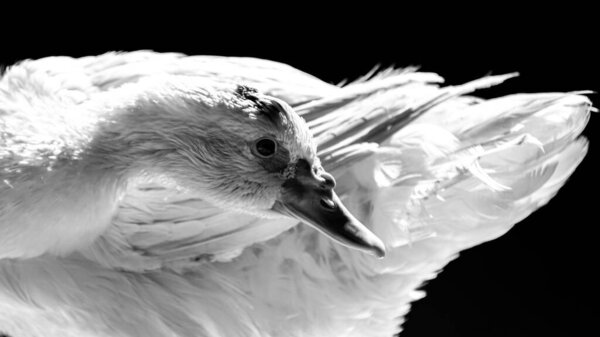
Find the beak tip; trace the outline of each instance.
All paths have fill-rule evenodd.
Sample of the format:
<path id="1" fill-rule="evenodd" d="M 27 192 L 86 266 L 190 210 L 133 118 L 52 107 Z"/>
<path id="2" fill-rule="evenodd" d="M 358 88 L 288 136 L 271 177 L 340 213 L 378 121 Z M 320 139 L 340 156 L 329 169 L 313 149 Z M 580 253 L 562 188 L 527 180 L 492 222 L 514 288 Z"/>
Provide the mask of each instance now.
<path id="1" fill-rule="evenodd" d="M 384 249 L 380 247 L 374 247 L 373 250 L 373 252 L 377 258 L 381 259 L 385 257 L 386 253 L 385 249 Z"/>
<path id="2" fill-rule="evenodd" d="M 371 244 L 370 247 L 370 252 L 375 256 L 380 259 L 385 257 L 386 253 L 385 245 L 383 243 L 379 238 L 376 238 L 376 241 Z"/>

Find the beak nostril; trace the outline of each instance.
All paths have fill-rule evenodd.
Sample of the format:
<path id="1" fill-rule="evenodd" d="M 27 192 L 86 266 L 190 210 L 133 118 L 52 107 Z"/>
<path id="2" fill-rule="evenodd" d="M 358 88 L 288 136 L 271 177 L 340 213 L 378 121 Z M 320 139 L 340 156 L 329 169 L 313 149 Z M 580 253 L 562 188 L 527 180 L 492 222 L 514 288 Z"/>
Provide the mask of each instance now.
<path id="1" fill-rule="evenodd" d="M 332 200 L 328 198 L 321 198 L 320 203 L 323 208 L 330 210 L 334 210 L 336 206 L 335 202 Z"/>

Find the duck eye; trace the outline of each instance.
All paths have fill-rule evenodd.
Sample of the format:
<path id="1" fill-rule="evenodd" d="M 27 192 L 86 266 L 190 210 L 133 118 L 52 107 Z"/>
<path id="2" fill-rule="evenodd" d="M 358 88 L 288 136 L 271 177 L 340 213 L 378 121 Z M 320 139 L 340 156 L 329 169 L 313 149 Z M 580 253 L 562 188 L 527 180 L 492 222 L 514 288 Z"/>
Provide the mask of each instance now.
<path id="1" fill-rule="evenodd" d="M 270 157 L 274 155 L 277 149 L 277 144 L 274 139 L 268 138 L 262 138 L 258 140 L 257 140 L 254 145 L 255 154 L 260 157 L 266 158 Z"/>

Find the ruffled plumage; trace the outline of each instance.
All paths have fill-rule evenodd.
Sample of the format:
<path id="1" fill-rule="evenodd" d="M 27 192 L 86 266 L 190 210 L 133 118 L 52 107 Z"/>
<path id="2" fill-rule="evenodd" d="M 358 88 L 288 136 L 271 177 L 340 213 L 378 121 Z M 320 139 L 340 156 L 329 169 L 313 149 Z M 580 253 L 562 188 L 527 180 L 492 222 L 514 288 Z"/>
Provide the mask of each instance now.
<path id="1" fill-rule="evenodd" d="M 116 93 L 125 86 L 155 76 L 195 76 L 225 84 L 246 84 L 289 103 L 310 124 L 324 167 L 337 178 L 337 192 L 351 212 L 384 240 L 389 254 L 380 260 L 340 245 L 297 221 L 267 220 L 217 210 L 191 195 L 142 178 L 129 186 L 111 226 L 92 243 L 66 256 L 42 255 L 27 259 L 0 259 L 0 330 L 16 336 L 390 336 L 398 331 L 411 302 L 424 296 L 417 288 L 432 277 L 462 250 L 498 237 L 553 197 L 585 156 L 588 142 L 579 136 L 588 121 L 591 103 L 582 93 L 519 94 L 488 100 L 467 96 L 476 89 L 498 84 L 514 75 L 491 76 L 458 86 L 440 86 L 440 76 L 408 69 L 384 70 L 339 88 L 286 65 L 258 59 L 133 52 L 75 59 L 63 57 L 24 62 L 7 70 L 0 81 L 0 122 L 16 111 L 26 111 L 35 123 L 44 123 L 42 107 L 76 108 Z M 4 145 L 0 165 L 4 171 L 19 153 Z M 9 207 L 7 201 L 0 198 L 0 207 Z M 0 190 L 12 188 L 5 183 Z"/>

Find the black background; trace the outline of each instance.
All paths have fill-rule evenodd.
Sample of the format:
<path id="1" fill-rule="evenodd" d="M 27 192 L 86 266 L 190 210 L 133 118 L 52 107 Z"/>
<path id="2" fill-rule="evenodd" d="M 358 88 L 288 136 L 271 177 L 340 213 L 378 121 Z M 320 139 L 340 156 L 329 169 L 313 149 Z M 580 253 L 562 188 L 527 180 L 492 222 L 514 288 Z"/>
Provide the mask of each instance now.
<path id="1" fill-rule="evenodd" d="M 549 16 L 539 13 L 517 18 L 510 14 L 498 19 L 479 14 L 476 22 L 465 23 L 460 17 L 439 21 L 419 12 L 406 12 L 402 17 L 413 17 L 410 21 L 381 17 L 370 12 L 358 19 L 338 15 L 335 23 L 331 17 L 314 15 L 293 19 L 280 15 L 249 16 L 238 18 L 218 16 L 219 23 L 199 24 L 206 16 L 193 21 L 164 14 L 163 18 L 142 18 L 141 23 L 129 23 L 129 18 L 118 13 L 98 21 L 82 17 L 76 24 L 68 21 L 61 28 L 51 25 L 39 26 L 32 32 L 18 28 L 7 30 L 0 45 L 0 64 L 9 65 L 21 59 L 58 55 L 80 56 L 97 54 L 112 50 L 152 49 L 158 51 L 174 51 L 186 53 L 261 57 L 286 63 L 333 83 L 355 78 L 367 72 L 376 64 L 387 66 L 420 65 L 422 70 L 436 72 L 445 77 L 448 84 L 458 84 L 484 75 L 519 71 L 521 76 L 499 87 L 480 92 L 481 96 L 490 97 L 516 92 L 592 90 L 600 91 L 600 59 L 596 51 L 599 30 L 581 7 L 577 12 L 559 13 Z M 584 134 L 591 142 L 589 154 L 570 180 L 552 201 L 499 239 L 466 251 L 424 288 L 428 295 L 414 305 L 408 316 L 402 336 L 509 336 L 588 335 L 597 329 L 594 323 L 597 313 L 597 245 L 595 209 L 598 198 L 598 116 L 594 114 Z M 591 95 L 596 106 L 600 106 L 599 95 Z M 32 23 L 20 22 L 21 27 Z"/>

